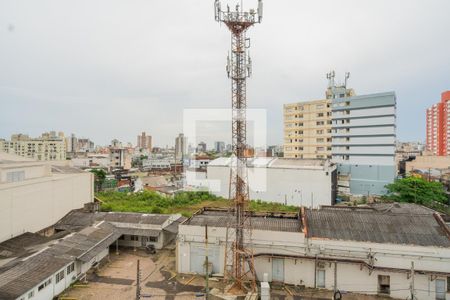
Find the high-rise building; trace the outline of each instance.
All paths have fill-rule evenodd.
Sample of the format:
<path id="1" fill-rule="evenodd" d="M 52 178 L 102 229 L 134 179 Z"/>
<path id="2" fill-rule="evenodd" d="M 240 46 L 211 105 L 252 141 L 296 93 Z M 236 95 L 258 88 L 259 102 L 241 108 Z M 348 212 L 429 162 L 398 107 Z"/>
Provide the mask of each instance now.
<path id="1" fill-rule="evenodd" d="M 381 93 L 343 98 L 336 98 L 332 100 L 332 159 L 338 166 L 338 184 L 341 191 L 357 195 L 378 194 L 386 193 L 385 185 L 393 182 L 396 175 L 395 153 L 396 147 L 396 97 L 394 92 Z"/>
<path id="2" fill-rule="evenodd" d="M 144 149 L 151 151 L 152 147 L 152 138 L 150 135 L 146 135 L 145 131 L 144 133 L 143 131 L 142 134 L 138 136 L 137 137 L 137 148 Z"/>
<path id="3" fill-rule="evenodd" d="M 186 158 L 187 150 L 187 140 L 183 133 L 180 133 L 177 138 L 176 136 L 175 143 L 175 158 L 177 161 L 184 160 L 185 156 Z"/>
<path id="4" fill-rule="evenodd" d="M 225 150 L 225 142 L 220 141 L 216 141 L 214 144 L 215 148 L 215 152 L 218 153 L 223 153 Z"/>
<path id="5" fill-rule="evenodd" d="M 313 101 L 288 104 L 284 105 L 284 157 L 289 158 L 302 158 L 306 159 L 323 158 L 331 158 L 331 100 L 326 99 Z"/>
<path id="6" fill-rule="evenodd" d="M 443 156 L 450 155 L 450 91 L 444 91 L 441 96 L 441 101 L 427 109 L 426 114 L 426 149 L 432 153 L 436 155 Z"/>
<path id="7" fill-rule="evenodd" d="M 320 159 L 331 158 L 332 134 L 331 135 L 332 121 L 331 107 L 333 98 L 349 97 L 354 95 L 354 90 L 346 87 L 346 83 L 343 85 L 336 85 L 334 79 L 334 72 L 330 72 L 327 76 L 329 83 L 326 93 L 326 99 L 293 103 L 284 105 L 284 157 L 289 158 Z"/>
<path id="8" fill-rule="evenodd" d="M 66 152 L 70 153 L 74 153 L 77 152 L 78 146 L 78 140 L 75 135 L 75 134 L 72 133 L 70 137 L 66 137 Z"/>
<path id="9" fill-rule="evenodd" d="M 21 134 L 15 134 L 11 136 L 11 140 L 2 142 L 3 146 L 0 150 L 1 151 L 39 160 L 66 160 L 66 144 L 63 132 L 57 133 L 52 131 L 47 133 L 43 133 L 39 138 L 32 138 L 27 135 Z"/>
<path id="10" fill-rule="evenodd" d="M 205 142 L 200 142 L 197 147 L 197 152 L 206 152 L 207 148 L 207 146 Z"/>

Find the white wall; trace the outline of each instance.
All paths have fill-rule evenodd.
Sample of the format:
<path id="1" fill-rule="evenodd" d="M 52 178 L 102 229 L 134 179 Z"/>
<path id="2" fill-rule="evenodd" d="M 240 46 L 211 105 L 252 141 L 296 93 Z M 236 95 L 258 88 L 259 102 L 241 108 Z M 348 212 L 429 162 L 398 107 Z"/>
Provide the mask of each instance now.
<path id="1" fill-rule="evenodd" d="M 250 198 L 255 200 L 258 199 L 269 202 L 286 203 L 289 205 L 303 205 L 309 207 L 317 207 L 320 205 L 332 205 L 332 179 L 331 172 L 333 169 L 328 170 L 316 169 L 294 169 L 272 168 L 249 168 L 248 173 L 248 178 L 250 189 Z M 210 185 L 210 191 L 216 195 L 227 198 L 229 197 L 229 181 L 230 171 L 229 167 L 221 166 L 208 166 L 207 173 L 208 181 L 217 180 L 219 189 L 214 189 Z"/>
<path id="2" fill-rule="evenodd" d="M 0 184 L 0 242 L 21 234 L 25 232 L 36 232 L 41 230 L 54 224 L 73 209 L 83 208 L 84 204 L 93 201 L 93 174 L 87 173 L 67 174 L 59 174 L 51 177 L 28 180 L 16 183 Z"/>
<path id="3" fill-rule="evenodd" d="M 252 238 L 253 250 L 255 257 L 255 267 L 257 278 L 262 279 L 264 273 L 269 274 L 269 281 L 272 280 L 272 254 L 291 256 L 298 256 L 298 258 L 284 258 L 284 282 L 290 284 L 304 285 L 308 287 L 314 287 L 315 271 L 315 257 L 336 260 L 342 259 L 368 262 L 367 258 L 369 253 L 375 256 L 374 266 L 393 270 L 376 269 L 372 272 L 366 267 L 358 263 L 337 262 L 337 286 L 338 290 L 358 292 L 365 294 L 376 294 L 378 289 L 378 275 L 390 275 L 391 296 L 395 298 L 404 299 L 411 294 L 409 290 L 411 279 L 404 270 L 409 270 L 413 261 L 415 265 L 415 270 L 449 273 L 450 267 L 450 248 L 428 247 L 406 245 L 386 244 L 318 239 L 305 239 L 303 232 L 276 232 L 253 230 Z M 191 245 L 202 245 L 204 241 L 204 227 L 200 226 L 180 225 L 177 246 L 177 271 L 181 273 L 190 273 L 191 255 L 190 249 Z M 429 275 L 416 273 L 415 278 L 416 296 L 420 299 L 435 299 L 435 278 Z M 226 228 L 208 227 L 208 235 L 211 245 L 218 245 L 222 248 L 220 261 L 224 261 Z M 334 289 L 334 262 L 323 262 L 323 269 L 325 273 L 325 288 L 330 290 Z M 441 280 L 446 277 L 436 277 Z M 448 292 L 446 299 L 450 299 Z"/>

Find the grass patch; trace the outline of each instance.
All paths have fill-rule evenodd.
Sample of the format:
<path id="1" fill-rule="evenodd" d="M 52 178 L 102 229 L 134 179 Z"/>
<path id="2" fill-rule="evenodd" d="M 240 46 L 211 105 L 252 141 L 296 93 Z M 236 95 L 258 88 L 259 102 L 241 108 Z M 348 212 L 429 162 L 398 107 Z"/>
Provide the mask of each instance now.
<path id="1" fill-rule="evenodd" d="M 149 191 L 145 191 L 138 193 L 125 193 L 114 191 L 105 191 L 95 195 L 102 201 L 101 208 L 102 211 L 151 213 L 164 214 L 170 214 L 179 213 L 189 218 L 194 213 L 203 207 L 219 207 L 224 208 L 230 206 L 231 202 L 230 200 L 215 196 L 207 192 L 184 192 L 178 193 L 172 198 L 162 196 L 155 192 Z M 269 203 L 258 200 L 250 202 L 250 210 L 261 212 L 265 211 L 274 212 L 297 212 L 299 207 L 293 206 L 288 206 L 277 203 Z"/>

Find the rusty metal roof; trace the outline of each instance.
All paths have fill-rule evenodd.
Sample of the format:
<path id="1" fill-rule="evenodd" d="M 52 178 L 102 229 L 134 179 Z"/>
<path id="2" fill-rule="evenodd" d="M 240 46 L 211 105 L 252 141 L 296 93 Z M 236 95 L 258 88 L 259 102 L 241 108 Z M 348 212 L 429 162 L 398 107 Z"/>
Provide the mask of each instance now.
<path id="1" fill-rule="evenodd" d="M 450 240 L 446 235 L 443 229 L 432 214 L 407 213 L 408 209 L 402 213 L 394 213 L 384 210 L 367 209 L 333 208 L 327 208 L 316 210 L 306 209 L 306 225 L 307 237 L 312 238 L 319 238 L 341 240 L 380 243 L 401 244 L 427 246 L 450 247 Z"/>

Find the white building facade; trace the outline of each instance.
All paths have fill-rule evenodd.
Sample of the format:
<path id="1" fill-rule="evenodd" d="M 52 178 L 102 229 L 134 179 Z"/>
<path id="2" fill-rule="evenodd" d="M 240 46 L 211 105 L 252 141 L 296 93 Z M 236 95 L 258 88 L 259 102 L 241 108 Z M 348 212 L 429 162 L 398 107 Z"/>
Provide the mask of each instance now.
<path id="1" fill-rule="evenodd" d="M 11 238 L 26 232 L 37 232 L 53 224 L 73 209 L 83 208 L 84 204 L 93 201 L 93 174 L 60 166 L 57 171 L 53 171 L 51 166 L 42 162 L 5 162 L 0 160 L 0 242 Z"/>
<path id="2" fill-rule="evenodd" d="M 253 226 L 252 239 L 256 276 L 259 281 L 267 274 L 270 282 L 277 282 L 305 287 L 363 294 L 376 294 L 404 300 L 413 293 L 419 299 L 450 299 L 449 289 L 450 263 L 450 238 L 442 235 L 445 230 L 442 224 L 437 224 L 432 215 L 417 217 L 417 232 L 405 235 L 400 239 L 395 236 L 411 225 L 399 225 L 403 222 L 407 223 L 411 216 L 388 215 L 376 211 L 352 212 L 340 212 L 335 215 L 324 210 L 324 215 L 318 210 L 307 210 L 299 215 L 291 215 L 253 216 L 252 221 Z M 180 225 L 177 249 L 177 269 L 179 273 L 204 273 L 203 264 L 205 257 L 205 225 L 208 225 L 208 259 L 212 264 L 212 273 L 221 274 L 231 269 L 231 264 L 226 257 L 226 212 L 210 211 L 205 210 Z M 367 218 L 374 222 L 371 227 L 356 229 L 352 234 L 349 230 L 335 231 L 328 225 L 349 226 L 362 226 L 361 221 L 352 222 L 362 217 Z M 389 234 L 385 220 L 394 221 L 396 228 Z M 416 234 L 424 234 L 425 240 L 415 239 Z M 438 229 L 432 230 L 435 225 Z"/>
<path id="3" fill-rule="evenodd" d="M 327 160 L 312 160 L 273 158 L 256 158 L 248 161 L 248 180 L 250 192 L 250 199 L 255 200 L 261 200 L 267 202 L 275 202 L 290 205 L 313 207 L 318 207 L 321 205 L 331 205 L 335 203 L 337 186 L 336 166 L 332 164 Z M 230 172 L 230 158 L 219 158 L 209 163 L 207 170 L 207 183 L 210 191 L 214 194 L 225 198 L 229 198 Z"/>

